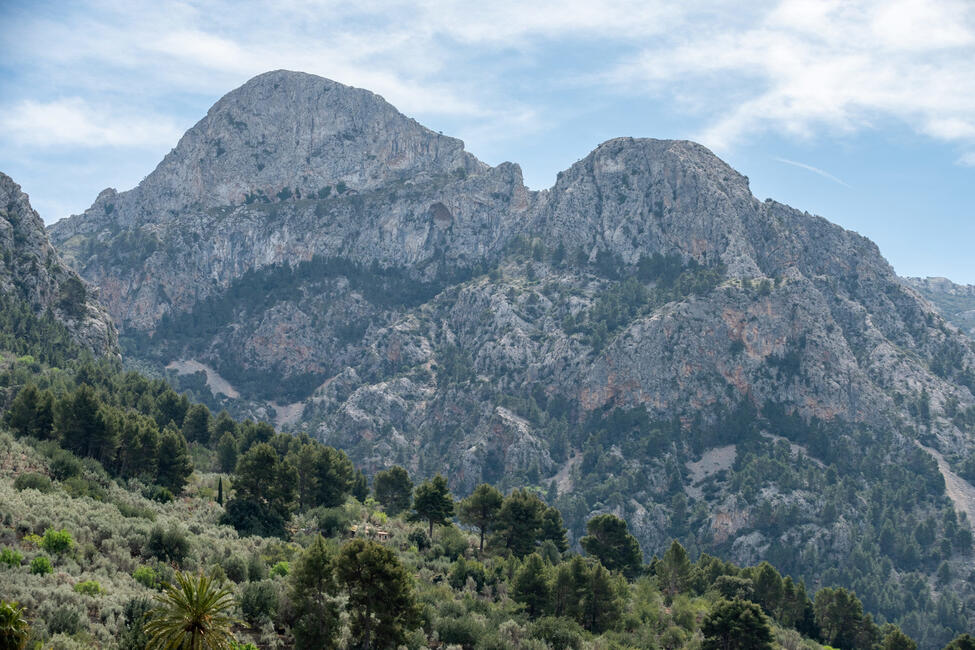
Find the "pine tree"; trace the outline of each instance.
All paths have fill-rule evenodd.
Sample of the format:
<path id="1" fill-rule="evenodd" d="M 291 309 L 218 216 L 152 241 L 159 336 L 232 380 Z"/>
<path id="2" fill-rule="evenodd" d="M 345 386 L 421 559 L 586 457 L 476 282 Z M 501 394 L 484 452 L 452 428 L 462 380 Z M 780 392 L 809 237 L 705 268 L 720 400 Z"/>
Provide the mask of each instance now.
<path id="1" fill-rule="evenodd" d="M 958 636 L 946 645 L 944 650 L 975 650 L 975 637 L 966 633 Z"/>
<path id="2" fill-rule="evenodd" d="M 107 464 L 113 458 L 117 441 L 115 429 L 107 422 L 106 414 L 94 389 L 87 384 L 82 384 L 72 393 L 57 402 L 55 410 L 55 430 L 61 441 L 63 446 L 81 456 L 93 457 Z"/>
<path id="3" fill-rule="evenodd" d="M 505 498 L 498 517 L 497 534 L 500 543 L 518 557 L 524 557 L 533 552 L 538 542 L 542 523 L 542 516 L 547 506 L 534 494 L 526 490 L 515 490 L 509 496 Z"/>
<path id="4" fill-rule="evenodd" d="M 675 595 L 686 590 L 690 577 L 692 566 L 685 550 L 675 539 L 662 558 L 656 565 L 656 571 L 661 591 L 663 592 L 668 603 L 672 600 Z"/>
<path id="5" fill-rule="evenodd" d="M 217 503 L 222 506 L 223 504 L 223 490 L 222 477 L 218 477 Z"/>
<path id="6" fill-rule="evenodd" d="M 503 497 L 499 491 L 491 485 L 485 483 L 477 486 L 471 494 L 460 502 L 458 510 L 458 515 L 461 522 L 477 528 L 479 532 L 479 550 L 483 552 L 485 535 L 488 531 L 493 529 L 500 513 L 503 502 Z"/>
<path id="7" fill-rule="evenodd" d="M 394 516 L 409 509 L 411 505 L 413 485 L 406 470 L 399 466 L 394 466 L 386 470 L 377 472 L 373 480 L 373 491 L 377 500 L 389 515 Z"/>
<path id="8" fill-rule="evenodd" d="M 201 404 L 194 404 L 187 410 L 182 422 L 182 432 L 185 439 L 189 442 L 193 442 L 208 443 L 210 434 L 209 431 L 211 415 L 209 409 L 205 406 Z"/>
<path id="9" fill-rule="evenodd" d="M 513 583 L 513 596 L 516 601 L 525 605 L 529 617 L 533 619 L 543 614 L 548 609 L 550 596 L 550 586 L 545 566 L 541 558 L 536 552 L 527 557 L 520 570 L 516 573 Z"/>
<path id="10" fill-rule="evenodd" d="M 702 623 L 701 629 L 704 639 L 701 645 L 702 650 L 772 650 L 774 637 L 769 621 L 758 605 L 752 602 L 736 599 L 732 601 L 719 601 Z"/>
<path id="11" fill-rule="evenodd" d="M 5 421 L 17 436 L 27 436 L 32 435 L 40 392 L 34 384 L 26 384 L 19 392 L 11 404 L 5 416 Z"/>
<path id="12" fill-rule="evenodd" d="M 587 536 L 580 538 L 580 544 L 586 552 L 596 558 L 609 570 L 622 572 L 627 578 L 633 578 L 641 572 L 643 555 L 638 542 L 628 531 L 626 521 L 610 514 L 604 514 L 591 518 L 587 524 Z"/>
<path id="13" fill-rule="evenodd" d="M 224 472 L 233 472 L 236 468 L 238 457 L 237 440 L 232 432 L 225 432 L 220 438 L 217 447 L 217 453 L 219 468 Z"/>
<path id="14" fill-rule="evenodd" d="M 319 535 L 305 550 L 295 564 L 289 578 L 294 620 L 292 628 L 296 646 L 299 650 L 306 648 L 335 648 L 339 637 L 340 617 L 336 599 L 337 591 L 331 554 L 328 549 L 323 538 Z"/>
<path id="15" fill-rule="evenodd" d="M 783 590 L 782 579 L 779 573 L 771 564 L 763 561 L 753 572 L 754 594 L 753 601 L 760 605 L 766 614 L 774 615 L 781 606 L 783 599 Z"/>
<path id="16" fill-rule="evenodd" d="M 542 516 L 539 537 L 542 542 L 551 541 L 559 552 L 563 553 L 568 550 L 567 530 L 564 524 L 561 514 L 558 509 L 550 506 L 545 509 Z"/>
<path id="17" fill-rule="evenodd" d="M 250 501 L 257 504 L 269 504 L 271 500 L 271 494 L 280 461 L 277 452 L 268 443 L 260 443 L 253 446 L 239 458 L 236 469 L 234 482 L 235 498 L 244 501 Z"/>
<path id="18" fill-rule="evenodd" d="M 298 479 L 296 486 L 299 508 L 304 510 L 314 506 L 318 498 L 320 477 L 318 472 L 321 454 L 320 446 L 312 444 L 304 444 L 296 451 L 290 451 L 289 458 L 297 471 Z"/>
<path id="19" fill-rule="evenodd" d="M 880 650 L 917 650 L 917 643 L 905 634 L 896 626 L 891 624 L 887 624 L 882 631 L 883 639 L 880 645 Z M 972 650 L 975 650 L 974 644 Z"/>
<path id="20" fill-rule="evenodd" d="M 211 432 L 210 436 L 211 444 L 222 440 L 224 434 L 229 433 L 236 438 L 238 431 L 238 426 L 226 410 L 222 410 L 212 422 L 211 425 Z"/>
<path id="21" fill-rule="evenodd" d="M 359 469 L 357 469 L 351 482 L 349 489 L 350 495 L 363 504 L 368 497 L 369 492 L 368 485 L 368 481 L 363 471 Z"/>
<path id="22" fill-rule="evenodd" d="M 366 649 L 396 647 L 405 641 L 405 633 L 419 623 L 419 613 L 413 593 L 412 581 L 409 574 L 400 563 L 394 552 L 371 540 L 354 539 L 343 546 L 335 563 L 336 577 L 348 594 L 346 609 L 350 617 L 350 629 L 355 647 Z"/>
<path id="23" fill-rule="evenodd" d="M 615 626 L 622 614 L 622 604 L 616 593 L 610 573 L 601 564 L 597 563 L 590 569 L 581 607 L 582 626 L 594 633 L 599 634 Z"/>
<path id="24" fill-rule="evenodd" d="M 581 556 L 573 555 L 570 561 L 561 563 L 556 567 L 552 590 L 552 602 L 554 616 L 572 618 L 581 621 L 581 603 L 583 602 L 589 575 L 589 570 Z"/>
<path id="25" fill-rule="evenodd" d="M 181 433 L 173 428 L 167 428 L 160 437 L 158 459 L 157 482 L 170 490 L 175 494 L 179 494 L 186 484 L 187 480 L 193 469 L 186 442 Z"/>
<path id="26" fill-rule="evenodd" d="M 154 420 L 132 413 L 127 413 L 122 417 L 119 427 L 120 446 L 117 458 L 117 467 L 122 475 L 128 477 L 140 477 L 149 482 L 155 481 L 158 471 L 158 465 L 160 442 L 160 436 Z"/>
<path id="27" fill-rule="evenodd" d="M 335 507 L 343 504 L 346 497 L 350 492 L 355 478 L 355 470 L 349 458 L 342 452 L 328 446 L 319 446 L 318 462 L 316 467 L 317 479 L 317 489 L 314 497 L 315 505 L 326 507 Z"/>
<path id="28" fill-rule="evenodd" d="M 432 538 L 434 524 L 439 525 L 445 525 L 449 523 L 449 519 L 454 513 L 454 503 L 445 478 L 438 474 L 434 478 L 419 485 L 415 491 L 413 507 L 416 518 L 427 521 L 429 525 L 429 534 Z"/>

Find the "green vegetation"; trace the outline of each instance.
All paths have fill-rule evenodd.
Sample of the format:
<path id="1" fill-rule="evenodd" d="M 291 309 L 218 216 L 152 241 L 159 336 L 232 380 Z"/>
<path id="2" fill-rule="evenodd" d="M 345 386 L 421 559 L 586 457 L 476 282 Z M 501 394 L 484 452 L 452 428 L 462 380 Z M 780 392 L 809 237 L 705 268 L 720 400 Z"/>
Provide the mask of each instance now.
<path id="1" fill-rule="evenodd" d="M 15 602 L 7 602 L 0 599 L 0 647 L 4 650 L 20 650 L 25 647 L 30 637 L 30 626 L 24 615 L 24 610 Z"/>
<path id="2" fill-rule="evenodd" d="M 643 557 L 637 540 L 628 532 L 626 522 L 613 515 L 606 514 L 593 517 L 587 524 L 587 535 L 580 539 L 580 543 L 586 553 L 598 559 L 607 569 L 619 571 L 631 579 L 640 573 Z"/>
<path id="3" fill-rule="evenodd" d="M 204 416 L 163 384 L 86 361 L 70 371 L 25 372 L 16 364 L 5 371 L 8 383 L 20 377 L 18 439 L 0 432 L 0 458 L 25 458 L 33 473 L 48 480 L 50 490 L 16 489 L 11 473 L 0 480 L 2 535 L 6 597 L 24 603 L 33 639 L 73 639 L 76 643 L 141 647 L 179 634 L 206 634 L 193 622 L 215 602 L 221 605 L 220 617 L 239 618 L 249 626 L 231 628 L 233 636 L 262 644 L 292 642 L 298 647 L 319 647 L 323 639 L 345 639 L 354 647 L 384 647 L 393 642 L 421 648 L 435 639 L 468 647 L 506 647 L 527 641 L 568 648 L 596 642 L 641 645 L 683 644 L 700 632 L 705 621 L 721 622 L 719 603 L 753 602 L 776 627 L 843 646 L 845 620 L 837 622 L 834 591 L 810 601 L 801 582 L 784 579 L 768 565 L 741 569 L 702 554 L 695 563 L 676 541 L 662 557 L 644 565 L 624 524 L 608 514 L 589 521 L 588 558 L 569 551 L 561 513 L 532 490 L 514 490 L 506 496 L 487 483 L 456 505 L 442 476 L 421 483 L 408 498 L 409 477 L 403 470 L 387 471 L 394 489 L 377 484 L 389 508 L 357 491 L 358 475 L 346 455 L 303 436 L 281 435 L 265 424 Z M 179 500 L 161 500 L 145 479 L 159 480 L 160 427 L 179 443 L 170 449 L 177 458 L 191 445 L 200 464 L 173 488 Z M 67 592 L 52 601 L 47 572 L 72 576 Z M 239 457 L 232 472 L 223 474 L 220 448 L 232 445 Z M 38 425 L 37 404 L 50 402 L 55 416 L 50 425 Z M 873 639 L 883 637 L 867 616 L 857 622 Z M 846 592 L 842 616 L 863 605 Z M 223 485 L 226 507 L 217 504 L 217 485 Z M 455 526 L 454 509 L 471 532 Z M 125 613 L 115 618 L 97 614 L 109 610 Z M 82 481 L 89 490 L 78 492 L 72 481 Z M 163 586 L 155 606 L 148 600 Z M 182 431 L 195 431 L 189 444 Z"/>
<path id="4" fill-rule="evenodd" d="M 955 567 L 968 566 L 973 552 L 971 522 L 955 511 L 933 458 L 909 442 L 916 433 L 874 429 L 861 424 L 798 418 L 780 404 L 747 405 L 688 422 L 654 421 L 644 409 L 607 408 L 586 412 L 564 397 L 539 390 L 518 397 L 500 396 L 494 399 L 524 418 L 550 442 L 550 456 L 564 463 L 570 449 L 582 461 L 569 466 L 572 489 L 565 493 L 553 489 L 553 478 L 520 476 L 515 479 L 535 484 L 563 514 L 572 538 L 581 541 L 592 513 L 612 512 L 631 523 L 649 509 L 655 513 L 650 532 L 644 527 L 642 541 L 658 545 L 675 538 L 692 554 L 708 553 L 726 557 L 742 552 L 741 540 L 754 540 L 756 552 L 783 571 L 817 587 L 842 586 L 855 591 L 875 620 L 895 622 L 923 648 L 940 647 L 965 630 L 975 608 L 975 592 Z M 736 495 L 733 509 L 747 516 L 730 536 L 714 528 L 713 512 L 727 512 L 729 495 Z M 687 465 L 718 449 L 730 455 L 727 466 L 695 477 Z M 843 546 L 830 530 L 846 530 L 852 546 Z M 726 584 L 728 601 L 740 591 Z M 772 367 L 770 380 L 783 371 Z M 815 542 L 808 536 L 822 534 Z"/>
<path id="5" fill-rule="evenodd" d="M 378 471 L 373 479 L 373 489 L 376 499 L 390 515 L 396 515 L 410 508 L 413 486 L 406 470 L 398 466 L 394 466 L 386 470 Z"/>
<path id="6" fill-rule="evenodd" d="M 432 538 L 434 525 L 442 526 L 447 525 L 454 513 L 455 508 L 453 499 L 449 491 L 446 480 L 439 474 L 432 479 L 423 483 L 416 488 L 413 500 L 414 515 L 416 519 L 427 521 L 429 528 L 429 534 Z"/>
<path id="7" fill-rule="evenodd" d="M 53 569 L 51 562 L 47 557 L 41 556 L 36 556 L 30 563 L 30 573 L 36 575 L 44 575 L 52 573 Z"/>
<path id="8" fill-rule="evenodd" d="M 765 631 L 796 634 L 809 649 L 830 638 L 839 649 L 864 647 L 847 641 L 850 624 L 873 640 L 901 638 L 862 615 L 862 604 L 849 591 L 824 589 L 811 601 L 802 587 L 768 565 L 740 568 L 704 554 L 693 562 L 678 542 L 647 566 L 636 560 L 625 527 L 611 515 L 593 518 L 588 529 L 600 542 L 588 558 L 557 547 L 565 533 L 556 512 L 533 492 L 521 490 L 502 497 L 491 485 L 482 486 L 458 508 L 473 530 L 459 530 L 440 506 L 455 506 L 441 481 L 431 480 L 416 488 L 416 496 L 433 495 L 439 524 L 431 533 L 429 518 L 415 524 L 408 508 L 393 517 L 369 497 L 362 503 L 346 492 L 338 506 L 324 508 L 313 500 L 300 507 L 296 495 L 283 498 L 273 483 L 258 495 L 245 458 L 266 458 L 272 479 L 311 443 L 306 440 L 291 448 L 273 432 L 265 443 L 257 434 L 246 447 L 237 472 L 226 478 L 234 499 L 240 489 L 270 509 L 289 512 L 282 537 L 238 537 L 234 530 L 219 523 L 224 511 L 214 502 L 213 479 L 191 477 L 180 502 L 158 503 L 126 488 L 134 480 L 108 479 L 104 501 L 75 496 L 70 512 L 63 507 L 62 483 L 53 483 L 54 494 L 14 490 L 9 474 L 0 481 L 4 521 L 18 521 L 19 531 L 4 527 L 2 543 L 29 557 L 47 538 L 60 572 L 77 577 L 57 612 L 47 606 L 51 585 L 16 562 L 4 570 L 6 590 L 26 607 L 30 638 L 127 647 L 159 647 L 180 635 L 208 635 L 231 648 L 231 636 L 261 644 L 293 643 L 297 648 L 343 647 L 426 647 L 435 640 L 471 648 L 499 648 L 535 642 L 535 647 L 580 648 L 596 643 L 634 647 L 683 645 L 698 634 L 709 647 L 762 647 Z M 0 432 L 0 457 L 24 457 L 43 468 L 46 458 L 37 450 Z M 317 523 L 336 508 L 356 524 L 356 534 L 338 529 L 329 537 L 319 534 Z M 155 512 L 155 520 L 124 517 L 115 503 L 126 503 Z M 738 610 L 749 612 L 750 626 L 730 625 Z M 26 533 L 54 516 L 61 524 L 43 528 L 45 534 Z M 109 619 L 97 613 L 117 608 L 125 615 Z M 46 555 L 34 555 L 33 564 L 52 564 Z M 748 597 L 727 597 L 735 589 Z"/>
<path id="9" fill-rule="evenodd" d="M 63 367 L 84 358 L 90 358 L 90 354 L 85 351 L 74 342 L 65 326 L 49 310 L 37 314 L 24 299 L 12 294 L 0 293 L 0 349 L 11 353 L 23 360 L 25 364 L 38 369 L 40 364 Z"/>
<path id="10" fill-rule="evenodd" d="M 503 496 L 497 489 L 488 484 L 481 484 L 475 488 L 472 494 L 459 503 L 458 515 L 461 522 L 477 529 L 479 534 L 479 550 L 483 552 L 485 536 L 492 531 L 498 519 L 503 503 Z"/>
<path id="11" fill-rule="evenodd" d="M 177 571 L 175 575 L 175 585 L 167 586 L 163 594 L 156 597 L 161 606 L 154 609 L 144 627 L 149 639 L 148 648 L 212 648 L 216 650 L 231 649 L 234 641 L 232 627 L 237 621 L 228 614 L 233 605 L 232 593 L 227 589 L 218 587 L 212 577 L 201 574 L 194 578 Z"/>

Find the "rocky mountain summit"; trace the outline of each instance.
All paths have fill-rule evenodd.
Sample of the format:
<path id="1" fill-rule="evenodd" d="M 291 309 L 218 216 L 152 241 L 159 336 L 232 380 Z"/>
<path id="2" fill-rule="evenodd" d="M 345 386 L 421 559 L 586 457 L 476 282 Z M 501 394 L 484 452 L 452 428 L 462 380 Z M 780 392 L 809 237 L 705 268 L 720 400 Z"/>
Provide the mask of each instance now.
<path id="1" fill-rule="evenodd" d="M 309 75 L 280 71 L 259 76 L 221 99 L 136 189 L 103 191 L 89 211 L 51 226 L 51 238 L 84 278 L 98 286 L 131 358 L 149 366 L 204 369 L 183 384 L 217 405 L 313 433 L 372 470 L 398 462 L 421 475 L 444 471 L 459 494 L 485 479 L 509 486 L 535 484 L 558 502 L 576 536 L 589 514 L 610 511 L 625 516 L 647 551 L 654 552 L 678 536 L 692 549 L 724 553 L 742 563 L 764 558 L 810 578 L 878 585 L 920 571 L 929 580 L 942 559 L 959 575 L 973 568 L 962 531 L 931 448 L 959 478 L 975 444 L 975 348 L 894 272 L 871 241 L 820 218 L 752 195 L 746 179 L 702 146 L 691 142 L 624 138 L 608 141 L 560 175 L 551 190 L 530 192 L 515 164 L 485 165 L 464 150 L 460 141 L 434 133 L 405 117 L 376 95 Z M 886 521 L 930 521 L 935 539 L 950 539 L 932 554 L 926 535 L 880 549 L 875 541 Z M 911 478 L 918 483 L 916 498 L 864 513 L 878 489 Z M 865 603 L 876 611 L 900 611 L 882 599 L 882 586 L 863 588 Z M 850 565 L 858 548 L 871 557 L 894 558 L 889 569 Z"/>
<path id="2" fill-rule="evenodd" d="M 924 297 L 929 300 L 948 321 L 975 339 L 975 285 L 959 285 L 944 277 L 909 278 L 903 279 Z"/>
<path id="3" fill-rule="evenodd" d="M 0 173 L 0 277 L 0 293 L 4 300 L 4 308 L 13 310 L 17 305 L 24 305 L 36 315 L 48 313 L 65 326 L 75 342 L 97 355 L 118 354 L 116 331 L 109 316 L 98 303 L 95 296 L 73 270 L 63 263 L 49 241 L 40 216 L 32 209 L 28 197 L 9 176 Z"/>

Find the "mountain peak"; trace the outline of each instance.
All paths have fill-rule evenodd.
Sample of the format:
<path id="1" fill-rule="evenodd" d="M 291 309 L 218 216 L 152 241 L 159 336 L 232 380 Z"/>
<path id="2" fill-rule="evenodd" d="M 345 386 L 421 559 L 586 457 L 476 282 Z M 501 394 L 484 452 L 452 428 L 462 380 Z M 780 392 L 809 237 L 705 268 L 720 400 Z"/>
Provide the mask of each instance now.
<path id="1" fill-rule="evenodd" d="M 367 191 L 399 181 L 421 182 L 425 179 L 461 172 L 465 174 L 481 172 L 488 167 L 466 152 L 462 141 L 433 132 L 402 114 L 377 94 L 306 73 L 279 70 L 261 74 L 223 96 L 193 128 L 186 132 L 177 145 L 137 188 L 95 203 L 85 214 L 107 217 L 120 225 L 165 219 L 179 211 L 240 204 L 256 200 L 263 202 L 328 195 L 338 188 Z"/>

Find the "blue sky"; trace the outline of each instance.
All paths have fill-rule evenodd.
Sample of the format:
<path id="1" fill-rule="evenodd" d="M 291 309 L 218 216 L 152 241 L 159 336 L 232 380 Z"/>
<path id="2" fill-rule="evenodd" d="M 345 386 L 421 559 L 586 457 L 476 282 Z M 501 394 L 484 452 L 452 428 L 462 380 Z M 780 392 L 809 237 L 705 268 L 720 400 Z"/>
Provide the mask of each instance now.
<path id="1" fill-rule="evenodd" d="M 0 169 L 21 183 L 47 222 L 84 210 L 103 187 L 132 188 L 221 95 L 263 71 L 280 68 L 302 70 L 375 91 L 426 126 L 465 139 L 468 150 L 492 165 L 509 159 L 521 164 L 528 185 L 539 190 L 553 184 L 555 176 L 604 140 L 618 136 L 685 138 L 702 142 L 750 178 L 753 192 L 823 216 L 874 239 L 900 275 L 944 275 L 958 282 L 975 283 L 975 206 L 975 3 L 965 0 L 773 0 L 768 2 L 686 1 L 433 2 L 361 1 L 350 3 L 292 0 L 245 3 L 216 0 L 142 3 L 137 1 L 19 2 L 0 1 Z"/>

